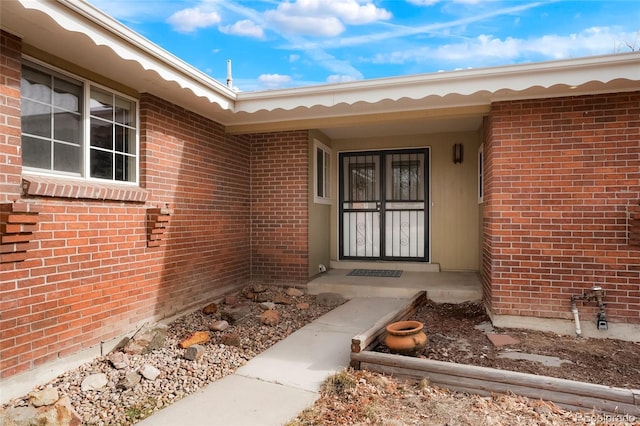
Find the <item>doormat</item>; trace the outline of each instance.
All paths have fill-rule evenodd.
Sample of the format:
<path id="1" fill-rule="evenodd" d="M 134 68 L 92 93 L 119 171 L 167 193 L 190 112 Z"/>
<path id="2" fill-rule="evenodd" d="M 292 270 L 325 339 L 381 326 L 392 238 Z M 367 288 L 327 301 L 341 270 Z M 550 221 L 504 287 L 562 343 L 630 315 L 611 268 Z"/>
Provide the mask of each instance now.
<path id="1" fill-rule="evenodd" d="M 351 276 L 355 276 L 378 277 L 391 277 L 396 278 L 401 276 L 403 270 L 384 270 L 362 269 L 354 269 L 346 275 Z"/>

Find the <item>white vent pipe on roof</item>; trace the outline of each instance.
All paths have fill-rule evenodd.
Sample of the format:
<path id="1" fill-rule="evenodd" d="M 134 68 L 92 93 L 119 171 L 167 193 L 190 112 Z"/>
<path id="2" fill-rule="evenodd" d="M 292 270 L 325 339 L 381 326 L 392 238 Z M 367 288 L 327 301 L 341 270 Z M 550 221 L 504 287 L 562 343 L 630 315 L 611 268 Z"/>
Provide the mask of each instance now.
<path id="1" fill-rule="evenodd" d="M 231 60 L 229 58 L 227 61 L 227 76 L 226 83 L 228 88 L 233 89 L 233 85 L 232 72 Z"/>

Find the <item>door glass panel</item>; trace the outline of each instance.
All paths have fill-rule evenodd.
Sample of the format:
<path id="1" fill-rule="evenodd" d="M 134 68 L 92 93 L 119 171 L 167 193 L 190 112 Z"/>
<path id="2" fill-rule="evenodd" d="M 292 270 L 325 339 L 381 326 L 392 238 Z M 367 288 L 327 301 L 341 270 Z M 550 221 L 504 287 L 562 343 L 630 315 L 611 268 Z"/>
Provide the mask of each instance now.
<path id="1" fill-rule="evenodd" d="M 385 244 L 384 255 L 388 258 L 423 258 L 425 254 L 425 198 L 425 166 L 426 154 L 419 152 L 388 154 L 385 158 L 386 176 L 387 174 L 384 229 L 385 235 Z"/>
<path id="2" fill-rule="evenodd" d="M 344 255 L 352 257 L 380 257 L 380 216 L 379 212 L 363 212 L 353 211 L 351 212 L 345 212 L 343 219 L 344 223 L 343 244 Z"/>
<path id="3" fill-rule="evenodd" d="M 342 225 L 342 242 L 343 256 L 353 257 L 374 258 L 380 258 L 380 184 L 380 155 L 350 155 L 343 157 L 342 164 L 343 181 L 342 206 L 343 210 Z"/>
<path id="4" fill-rule="evenodd" d="M 426 151 L 408 151 L 400 151 L 352 154 L 341 155 L 341 257 L 350 258 L 398 260 L 427 260 L 427 192 L 426 172 L 427 156 Z"/>
<path id="5" fill-rule="evenodd" d="M 385 256 L 397 258 L 399 257 L 418 258 L 424 257 L 425 253 L 424 210 L 398 210 L 396 211 L 387 211 L 385 215 Z"/>
<path id="6" fill-rule="evenodd" d="M 344 187 L 344 201 L 378 201 L 380 197 L 379 185 L 380 179 L 379 155 L 364 155 L 362 156 L 348 156 L 343 159 L 343 165 L 345 172 Z"/>
<path id="7" fill-rule="evenodd" d="M 389 178 L 387 184 L 386 193 L 387 201 L 424 201 L 425 197 L 424 184 L 424 159 L 425 155 L 421 153 L 410 153 L 406 154 L 389 154 L 386 158 L 386 171 Z"/>

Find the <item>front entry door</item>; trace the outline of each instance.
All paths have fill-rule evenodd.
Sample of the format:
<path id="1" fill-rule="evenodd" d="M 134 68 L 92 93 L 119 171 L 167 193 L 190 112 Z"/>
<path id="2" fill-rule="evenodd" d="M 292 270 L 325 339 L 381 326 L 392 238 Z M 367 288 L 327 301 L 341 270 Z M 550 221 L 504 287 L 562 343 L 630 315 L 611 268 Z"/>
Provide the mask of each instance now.
<path id="1" fill-rule="evenodd" d="M 424 261 L 428 260 L 428 181 L 428 149 L 414 150 L 344 153 L 340 155 L 340 258 L 356 260 L 401 260 Z"/>

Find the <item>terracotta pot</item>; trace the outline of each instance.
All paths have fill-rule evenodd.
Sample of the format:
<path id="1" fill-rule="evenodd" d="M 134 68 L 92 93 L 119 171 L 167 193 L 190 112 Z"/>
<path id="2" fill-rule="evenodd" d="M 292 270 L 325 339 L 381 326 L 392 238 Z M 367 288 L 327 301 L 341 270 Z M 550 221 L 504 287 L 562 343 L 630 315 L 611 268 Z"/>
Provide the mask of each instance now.
<path id="1" fill-rule="evenodd" d="M 423 330 L 424 324 L 418 321 L 400 321 L 391 323 L 386 326 L 386 334 L 384 342 L 391 352 L 404 355 L 416 356 L 418 352 L 425 348 L 427 343 L 427 337 Z"/>

